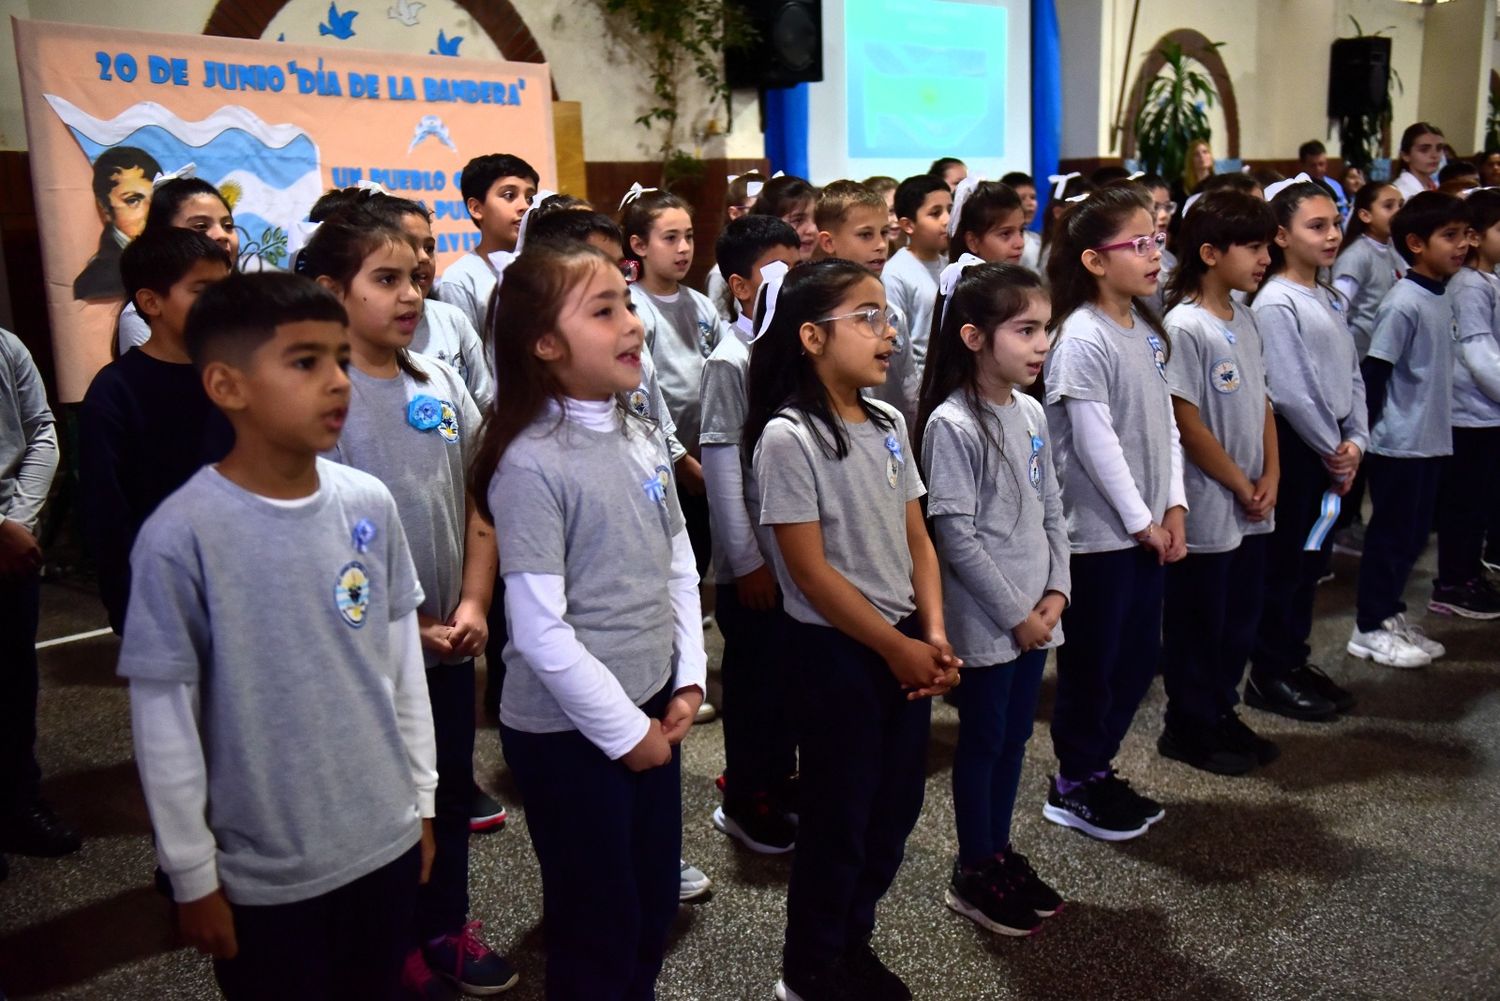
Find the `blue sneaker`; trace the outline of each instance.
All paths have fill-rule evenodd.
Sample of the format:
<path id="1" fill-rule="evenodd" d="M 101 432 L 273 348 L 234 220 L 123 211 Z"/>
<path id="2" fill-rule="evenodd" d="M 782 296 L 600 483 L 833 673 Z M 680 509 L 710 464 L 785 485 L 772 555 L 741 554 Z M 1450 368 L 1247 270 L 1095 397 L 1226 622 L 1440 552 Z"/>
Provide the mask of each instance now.
<path id="1" fill-rule="evenodd" d="M 432 970 L 453 983 L 462 993 L 473 996 L 488 996 L 505 992 L 518 983 L 519 975 L 508 961 L 488 946 L 477 934 L 483 923 L 475 921 L 467 924 L 456 934 L 445 936 L 422 947 L 424 957 Z"/>

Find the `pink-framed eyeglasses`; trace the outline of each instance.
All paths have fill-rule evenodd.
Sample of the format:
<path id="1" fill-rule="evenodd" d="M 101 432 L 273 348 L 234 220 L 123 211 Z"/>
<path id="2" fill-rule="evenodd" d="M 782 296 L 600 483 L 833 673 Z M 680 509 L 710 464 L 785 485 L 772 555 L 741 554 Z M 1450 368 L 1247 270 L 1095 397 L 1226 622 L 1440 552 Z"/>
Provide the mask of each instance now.
<path id="1" fill-rule="evenodd" d="M 1133 248 L 1137 257 L 1148 257 L 1153 248 L 1158 251 L 1164 250 L 1167 240 L 1167 235 L 1163 232 L 1157 232 L 1150 235 L 1139 237 L 1126 241 L 1090 248 L 1097 252 L 1102 252 L 1120 249 Z"/>

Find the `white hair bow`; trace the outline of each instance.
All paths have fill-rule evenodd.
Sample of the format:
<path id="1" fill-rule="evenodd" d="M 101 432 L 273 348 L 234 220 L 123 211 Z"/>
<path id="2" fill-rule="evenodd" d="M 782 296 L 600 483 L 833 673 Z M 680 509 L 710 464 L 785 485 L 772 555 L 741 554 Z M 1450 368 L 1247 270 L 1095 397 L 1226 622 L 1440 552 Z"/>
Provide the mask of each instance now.
<path id="1" fill-rule="evenodd" d="M 1144 171 L 1138 170 L 1128 175 L 1126 179 L 1130 181 L 1135 181 L 1145 176 L 1146 172 Z"/>
<path id="2" fill-rule="evenodd" d="M 1271 201 L 1284 190 L 1300 183 L 1308 183 L 1312 180 L 1307 173 L 1303 172 L 1292 178 L 1276 182 L 1264 188 L 1264 197 L 1267 202 Z"/>
<path id="3" fill-rule="evenodd" d="M 1054 198 L 1061 199 L 1066 189 L 1067 184 L 1071 180 L 1082 176 L 1081 172 L 1074 171 L 1064 174 L 1049 175 L 1048 179 L 1049 183 L 1053 185 L 1053 194 Z"/>
<path id="4" fill-rule="evenodd" d="M 1071 204 L 1076 204 L 1087 200 L 1090 194 L 1090 193 L 1086 191 L 1082 193 L 1065 199 L 1063 200 Z"/>
<path id="5" fill-rule="evenodd" d="M 392 193 L 383 185 L 372 180 L 364 179 L 353 185 L 357 189 L 375 194 L 390 196 Z"/>
<path id="6" fill-rule="evenodd" d="M 625 206 L 647 193 L 660 190 L 655 187 L 646 187 L 640 184 L 640 182 L 635 182 L 627 191 L 623 197 L 619 205 L 619 210 L 623 210 Z"/>
<path id="7" fill-rule="evenodd" d="M 772 261 L 763 266 L 760 270 L 762 281 L 760 296 L 761 305 L 759 311 L 762 317 L 755 326 L 752 343 L 760 338 L 769 328 L 775 313 L 781 288 L 789 268 L 784 261 Z"/>
<path id="8" fill-rule="evenodd" d="M 944 267 L 940 274 L 939 281 L 939 293 L 943 299 L 943 305 L 940 317 L 940 327 L 946 320 L 950 300 L 957 283 L 966 269 L 974 265 L 987 263 L 975 254 L 965 252 L 955 261 Z"/>
<path id="9" fill-rule="evenodd" d="M 514 253 L 518 255 L 522 252 L 524 244 L 535 207 L 541 204 L 544 200 L 557 194 L 557 192 L 547 189 L 538 189 L 533 196 L 532 205 L 523 215 L 519 229 Z"/>
<path id="10" fill-rule="evenodd" d="M 172 171 L 163 173 L 157 173 L 153 179 L 152 184 L 153 191 L 170 181 L 185 178 L 191 178 L 196 176 L 196 165 L 192 161 Z"/>
<path id="11" fill-rule="evenodd" d="M 746 198 L 757 198 L 763 189 L 765 181 L 758 179 L 747 180 L 746 189 Z M 736 180 L 745 175 L 735 174 L 729 174 L 727 180 L 731 186 Z"/>
<path id="12" fill-rule="evenodd" d="M 972 174 L 967 176 L 956 185 L 953 194 L 953 202 L 948 225 L 948 233 L 950 237 L 954 236 L 958 227 L 963 206 L 978 185 L 984 178 L 979 175 Z"/>
<path id="13" fill-rule="evenodd" d="M 783 170 L 778 170 L 772 175 L 772 179 L 780 178 L 786 176 L 785 171 Z"/>
<path id="14" fill-rule="evenodd" d="M 1184 218 L 1197 202 L 1203 197 L 1203 193 L 1199 192 L 1192 195 L 1187 198 L 1184 204 L 1182 212 Z"/>
<path id="15" fill-rule="evenodd" d="M 518 256 L 517 252 L 496 251 L 487 255 L 487 260 L 495 274 L 497 278 L 497 282 L 502 279 L 505 271 L 515 260 Z"/>

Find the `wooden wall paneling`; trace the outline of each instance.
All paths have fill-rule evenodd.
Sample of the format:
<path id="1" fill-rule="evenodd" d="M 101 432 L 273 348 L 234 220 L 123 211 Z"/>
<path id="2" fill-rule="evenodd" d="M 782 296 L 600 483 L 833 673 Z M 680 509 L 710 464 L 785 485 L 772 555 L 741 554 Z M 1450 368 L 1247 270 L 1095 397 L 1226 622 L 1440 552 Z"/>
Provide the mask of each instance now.
<path id="1" fill-rule="evenodd" d="M 554 143 L 557 168 L 557 184 L 559 192 L 585 199 L 589 198 L 582 121 L 582 105 L 578 102 L 554 101 L 553 106 Z"/>

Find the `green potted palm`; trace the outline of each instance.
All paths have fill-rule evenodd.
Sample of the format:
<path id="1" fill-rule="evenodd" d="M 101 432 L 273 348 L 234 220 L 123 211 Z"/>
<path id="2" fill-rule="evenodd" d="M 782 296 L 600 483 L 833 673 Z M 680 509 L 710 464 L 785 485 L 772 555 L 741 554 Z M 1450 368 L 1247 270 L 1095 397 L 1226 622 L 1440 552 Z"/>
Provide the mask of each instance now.
<path id="1" fill-rule="evenodd" d="M 1168 42 L 1158 51 L 1165 61 L 1161 71 L 1149 84 L 1134 124 L 1140 168 L 1174 181 L 1184 175 L 1189 148 L 1196 140 L 1209 140 L 1211 131 L 1207 112 L 1219 99 L 1211 77 L 1174 42 Z M 1224 43 L 1212 43 L 1216 49 Z"/>

